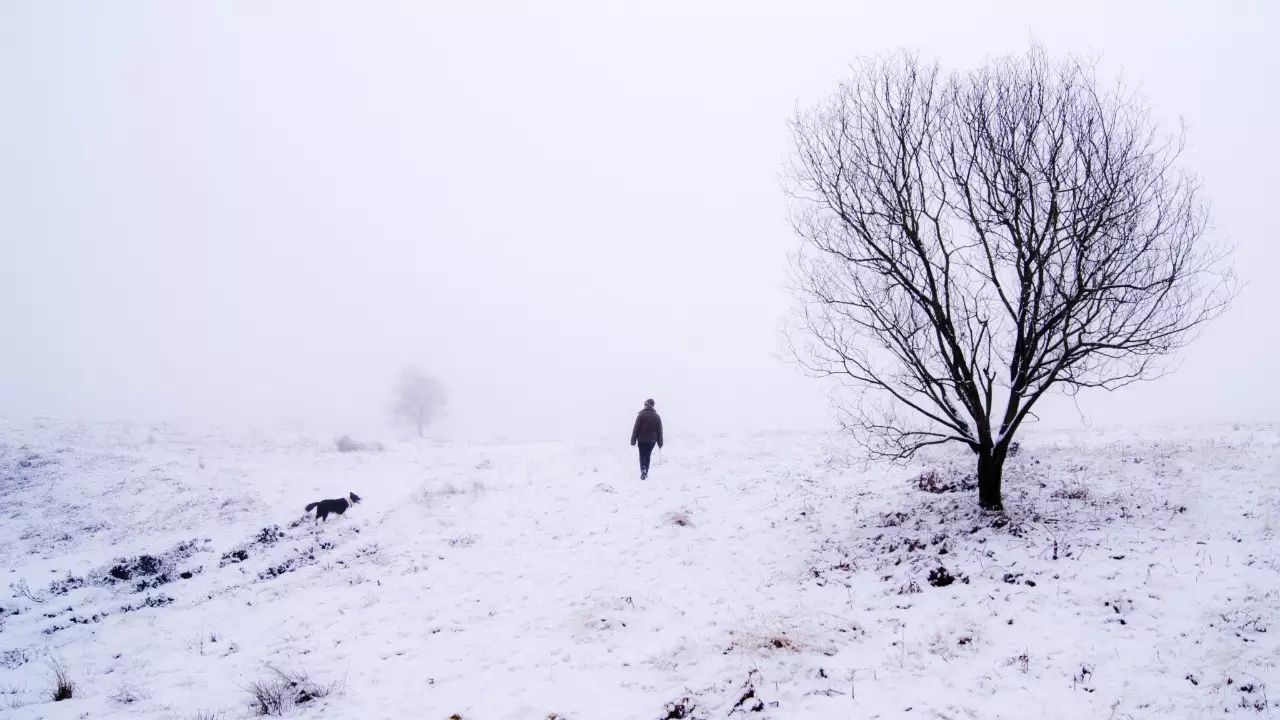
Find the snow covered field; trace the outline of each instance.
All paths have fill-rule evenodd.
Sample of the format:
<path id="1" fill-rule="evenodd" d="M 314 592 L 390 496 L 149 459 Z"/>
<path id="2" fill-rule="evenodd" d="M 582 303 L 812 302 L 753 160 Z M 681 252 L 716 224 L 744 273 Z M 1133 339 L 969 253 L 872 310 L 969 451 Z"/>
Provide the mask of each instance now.
<path id="1" fill-rule="evenodd" d="M 1028 434 L 1006 470 L 1007 518 L 979 514 L 973 491 L 926 493 L 913 480 L 927 471 L 934 485 L 963 482 L 968 456 L 940 451 L 904 467 L 863 465 L 843 438 L 807 435 L 671 438 L 665 455 L 644 484 L 626 444 L 494 446 L 390 443 L 384 451 L 339 453 L 329 439 L 186 434 L 179 429 L 0 421 L 0 608 L 0 714 L 17 718 L 238 718 L 255 716 L 248 687 L 284 687 L 285 715 L 296 717 L 616 720 L 678 718 L 1187 718 L 1280 716 L 1280 566 L 1275 543 L 1280 504 L 1280 428 L 1260 426 Z M 365 502 L 326 523 L 299 522 L 304 504 L 352 491 Z M 75 681 L 71 700 L 51 701 L 55 662 Z"/>

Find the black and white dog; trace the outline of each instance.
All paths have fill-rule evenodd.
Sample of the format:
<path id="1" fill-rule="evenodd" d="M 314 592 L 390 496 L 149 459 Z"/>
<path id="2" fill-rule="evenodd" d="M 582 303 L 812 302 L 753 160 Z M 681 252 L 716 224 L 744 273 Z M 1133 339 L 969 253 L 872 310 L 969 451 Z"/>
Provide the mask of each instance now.
<path id="1" fill-rule="evenodd" d="M 305 511 L 316 510 L 316 520 L 327 520 L 327 516 L 331 513 L 337 515 L 341 515 L 352 505 L 360 502 L 361 498 L 354 493 L 349 493 L 349 498 L 327 499 L 311 503 L 305 507 Z"/>

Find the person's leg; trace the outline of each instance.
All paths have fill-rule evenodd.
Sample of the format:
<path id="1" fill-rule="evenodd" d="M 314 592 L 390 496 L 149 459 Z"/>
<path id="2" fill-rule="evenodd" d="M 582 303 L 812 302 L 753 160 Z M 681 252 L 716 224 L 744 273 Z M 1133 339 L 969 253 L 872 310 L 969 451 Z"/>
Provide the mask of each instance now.
<path id="1" fill-rule="evenodd" d="M 649 469 L 651 456 L 654 446 L 652 443 L 639 443 L 639 456 L 641 469 L 642 479 L 646 476 Z"/>

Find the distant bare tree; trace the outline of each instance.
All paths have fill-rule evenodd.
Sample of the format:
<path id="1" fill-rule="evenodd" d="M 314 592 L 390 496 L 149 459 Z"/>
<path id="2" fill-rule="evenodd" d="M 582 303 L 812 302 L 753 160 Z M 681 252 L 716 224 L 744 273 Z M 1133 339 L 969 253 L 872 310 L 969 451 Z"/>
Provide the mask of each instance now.
<path id="1" fill-rule="evenodd" d="M 1164 373 L 1160 360 L 1189 342 L 1204 323 L 1224 312 L 1236 288 L 1223 251 L 1206 241 L 1207 211 L 1197 179 L 1178 165 L 1182 137 L 1162 134 L 1140 99 L 1122 86 L 1101 89 L 1090 66 L 1076 59 L 1052 61 L 1036 47 L 1027 54 L 944 77 L 939 67 L 907 55 L 864 63 L 826 102 L 793 118 L 795 150 L 788 172 L 794 227 L 803 242 L 794 262 L 800 333 L 788 333 L 796 359 L 815 376 L 839 376 L 862 393 L 857 403 L 842 406 L 844 424 L 877 456 L 903 460 L 928 445 L 962 442 L 976 453 L 980 506 L 1002 508 L 1001 477 L 1010 442 L 1037 402 L 1053 387 L 1071 393 L 1094 387 L 1113 389 Z"/>
<path id="2" fill-rule="evenodd" d="M 437 380 L 424 374 L 415 368 L 406 368 L 402 373 L 397 385 L 397 398 L 392 410 L 395 415 L 416 425 L 418 436 L 422 438 L 425 425 L 429 425 L 439 411 L 446 403 L 446 397 L 443 388 Z"/>

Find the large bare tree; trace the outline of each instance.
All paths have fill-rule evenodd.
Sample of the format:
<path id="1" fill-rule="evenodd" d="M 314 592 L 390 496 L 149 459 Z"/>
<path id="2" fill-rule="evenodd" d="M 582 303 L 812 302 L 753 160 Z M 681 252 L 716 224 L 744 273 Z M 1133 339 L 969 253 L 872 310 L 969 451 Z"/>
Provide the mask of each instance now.
<path id="1" fill-rule="evenodd" d="M 1198 180 L 1179 164 L 1182 136 L 1162 132 L 1141 99 L 1121 85 L 1101 87 L 1091 66 L 1076 59 L 1052 60 L 1038 47 L 1025 55 L 994 61 L 976 70 L 948 74 L 910 54 L 863 62 L 827 101 L 796 115 L 792 123 L 795 147 L 787 175 L 795 230 L 803 241 L 794 262 L 800 332 L 790 334 L 796 358 L 814 375 L 839 377 L 861 392 L 841 405 L 844 423 L 878 456 L 904 460 L 926 446 L 958 441 L 976 453 L 980 506 L 1000 510 L 1002 470 L 1012 439 L 1050 389 L 1115 388 L 1165 372 L 1162 360 L 1192 339 L 1203 324 L 1223 312 L 1236 288 L 1222 251 L 1207 239 L 1207 211 Z"/>
<path id="2" fill-rule="evenodd" d="M 418 436 L 422 438 L 425 426 L 429 424 L 446 403 L 446 396 L 443 388 L 437 380 L 412 367 L 406 367 L 401 373 L 396 388 L 396 398 L 391 410 L 394 415 L 416 425 Z"/>

